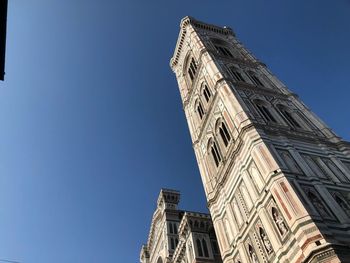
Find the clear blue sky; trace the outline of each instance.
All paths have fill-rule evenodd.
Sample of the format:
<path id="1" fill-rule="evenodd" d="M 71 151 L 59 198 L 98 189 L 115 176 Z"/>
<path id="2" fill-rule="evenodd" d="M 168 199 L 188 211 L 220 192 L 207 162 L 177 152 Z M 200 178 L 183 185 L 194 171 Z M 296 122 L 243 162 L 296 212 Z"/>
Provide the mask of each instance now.
<path id="1" fill-rule="evenodd" d="M 162 186 L 182 190 L 181 208 L 192 210 L 206 211 L 204 194 L 195 160 L 175 78 L 168 65 L 175 46 L 181 17 L 190 15 L 207 22 L 232 27 L 242 42 L 297 94 L 342 137 L 350 139 L 349 107 L 350 15 L 350 1 L 301 1 L 218 1 L 198 0 L 194 1 L 70 0 L 31 0 L 21 1 L 9 0 L 6 79 L 0 86 L 0 258 L 28 263 L 58 263 L 82 262 L 87 263 L 138 262 L 140 247 L 147 239 L 149 227 L 157 196 Z"/>

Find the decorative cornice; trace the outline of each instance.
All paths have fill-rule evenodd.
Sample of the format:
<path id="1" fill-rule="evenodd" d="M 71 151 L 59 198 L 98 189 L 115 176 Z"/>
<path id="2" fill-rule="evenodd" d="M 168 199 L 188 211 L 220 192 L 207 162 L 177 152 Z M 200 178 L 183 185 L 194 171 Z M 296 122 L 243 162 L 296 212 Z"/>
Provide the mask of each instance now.
<path id="1" fill-rule="evenodd" d="M 214 25 L 205 23 L 197 20 L 192 17 L 188 16 L 186 16 L 181 20 L 180 27 L 180 31 L 179 35 L 175 49 L 174 54 L 170 61 L 170 66 L 174 72 L 174 68 L 177 64 L 184 44 L 185 36 L 187 32 L 187 25 L 191 25 L 199 29 L 202 29 L 225 35 L 230 35 L 228 34 L 235 36 L 235 35 L 232 29 L 228 27 L 221 27 Z"/>

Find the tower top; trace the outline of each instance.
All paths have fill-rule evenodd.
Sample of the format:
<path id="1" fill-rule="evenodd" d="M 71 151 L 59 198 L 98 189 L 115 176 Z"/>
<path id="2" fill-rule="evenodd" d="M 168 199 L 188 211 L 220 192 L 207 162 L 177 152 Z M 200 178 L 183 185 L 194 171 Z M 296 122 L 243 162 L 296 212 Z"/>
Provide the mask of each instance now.
<path id="1" fill-rule="evenodd" d="M 216 25 L 206 23 L 198 20 L 193 17 L 189 16 L 186 16 L 181 20 L 180 25 L 180 31 L 177 42 L 173 57 L 171 58 L 170 63 L 171 68 L 173 68 L 178 62 L 179 57 L 181 53 L 182 48 L 184 44 L 185 36 L 187 32 L 187 27 L 190 25 L 195 28 L 210 31 L 212 31 L 219 34 L 226 35 L 231 35 L 235 36 L 235 34 L 233 30 L 229 27 L 225 26 L 221 27 Z"/>
<path id="2" fill-rule="evenodd" d="M 177 209 L 177 206 L 180 200 L 180 192 L 176 190 L 162 188 L 159 195 L 157 202 L 158 207 L 161 207 L 169 209 Z"/>

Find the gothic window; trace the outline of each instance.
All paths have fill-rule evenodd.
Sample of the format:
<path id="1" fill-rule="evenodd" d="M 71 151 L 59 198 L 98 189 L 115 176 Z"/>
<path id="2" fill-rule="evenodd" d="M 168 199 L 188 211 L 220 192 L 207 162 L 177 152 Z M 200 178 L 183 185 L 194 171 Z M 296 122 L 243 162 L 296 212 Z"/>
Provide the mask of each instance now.
<path id="1" fill-rule="evenodd" d="M 201 242 L 198 238 L 196 241 L 196 242 L 198 254 L 199 257 L 203 257 L 203 251 Z"/>
<path id="2" fill-rule="evenodd" d="M 257 76 L 256 74 L 252 72 L 248 72 L 248 74 L 253 83 L 257 86 L 260 86 L 264 87 L 264 85 L 261 81 Z"/>
<path id="3" fill-rule="evenodd" d="M 235 80 L 236 81 L 245 82 L 244 78 L 243 77 L 239 71 L 234 67 L 231 67 L 229 68 L 232 75 Z"/>
<path id="4" fill-rule="evenodd" d="M 202 243 L 204 254 L 205 257 L 209 257 L 209 254 L 207 244 L 205 239 L 202 239 Z"/>
<path id="5" fill-rule="evenodd" d="M 175 248 L 175 243 L 173 238 L 170 238 L 171 244 L 171 249 L 174 250 Z"/>
<path id="6" fill-rule="evenodd" d="M 282 217 L 279 213 L 277 209 L 274 207 L 272 207 L 271 214 L 276 226 L 279 231 L 279 232 L 283 237 L 287 232 L 288 230 L 284 221 Z"/>
<path id="7" fill-rule="evenodd" d="M 226 56 L 232 58 L 233 58 L 233 56 L 230 50 L 226 47 L 218 45 L 214 45 L 217 51 L 220 55 Z"/>
<path id="8" fill-rule="evenodd" d="M 255 104 L 258 109 L 260 113 L 264 118 L 266 121 L 271 122 L 275 122 L 276 124 L 276 120 L 268 108 L 268 107 L 265 102 L 264 102 L 260 100 L 255 100 Z"/>
<path id="9" fill-rule="evenodd" d="M 197 101 L 195 105 L 196 105 L 196 110 L 198 114 L 200 119 L 202 119 L 205 113 L 201 102 L 198 100 Z"/>
<path id="10" fill-rule="evenodd" d="M 270 254 L 273 252 L 273 249 L 270 241 L 268 237 L 267 236 L 266 232 L 260 227 L 259 230 L 260 237 L 265 248 L 267 253 Z"/>
<path id="11" fill-rule="evenodd" d="M 208 144 L 209 147 L 208 147 L 210 155 L 211 155 L 214 162 L 216 166 L 217 167 L 218 167 L 222 159 L 221 156 L 219 149 L 215 141 L 214 140 L 210 140 Z"/>
<path id="12" fill-rule="evenodd" d="M 176 223 L 173 224 L 174 234 L 178 234 L 177 227 Z"/>
<path id="13" fill-rule="evenodd" d="M 205 98 L 206 102 L 209 102 L 211 95 L 210 91 L 207 85 L 205 83 L 203 86 L 203 90 L 202 90 L 204 98 Z"/>
<path id="14" fill-rule="evenodd" d="M 197 65 L 193 57 L 192 57 L 188 68 L 187 71 L 189 76 L 191 80 L 192 81 L 193 81 L 196 75 L 197 71 Z"/>
<path id="15" fill-rule="evenodd" d="M 231 139 L 231 136 L 227 128 L 226 124 L 222 120 L 218 120 L 216 126 L 217 133 L 219 134 L 221 139 L 225 146 L 226 147 L 227 147 Z"/>
<path id="16" fill-rule="evenodd" d="M 279 104 L 277 107 L 284 118 L 290 125 L 294 127 L 301 128 L 301 126 L 293 116 L 293 115 L 288 109 L 286 106 Z"/>
<path id="17" fill-rule="evenodd" d="M 169 223 L 169 231 L 171 235 L 173 232 L 173 227 L 172 223 Z"/>

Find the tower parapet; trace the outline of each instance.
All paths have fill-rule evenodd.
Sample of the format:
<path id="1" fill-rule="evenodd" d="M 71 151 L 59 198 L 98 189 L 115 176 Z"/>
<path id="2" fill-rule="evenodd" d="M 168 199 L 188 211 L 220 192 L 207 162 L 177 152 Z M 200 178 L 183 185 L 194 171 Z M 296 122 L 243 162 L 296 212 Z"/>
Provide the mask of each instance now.
<path id="1" fill-rule="evenodd" d="M 177 210 L 177 207 L 180 200 L 180 192 L 175 190 L 167 189 L 161 189 L 158 199 L 157 203 L 158 207 L 162 208 L 164 211 L 164 209 L 168 209 Z"/>

